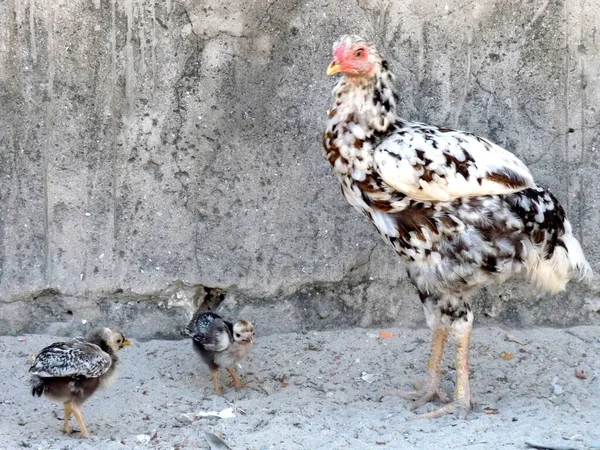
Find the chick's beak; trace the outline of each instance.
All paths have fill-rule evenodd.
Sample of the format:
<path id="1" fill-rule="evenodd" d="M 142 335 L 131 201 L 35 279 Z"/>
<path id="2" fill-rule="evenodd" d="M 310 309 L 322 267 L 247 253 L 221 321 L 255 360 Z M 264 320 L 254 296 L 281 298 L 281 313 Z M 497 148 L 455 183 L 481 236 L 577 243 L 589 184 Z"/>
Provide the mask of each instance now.
<path id="1" fill-rule="evenodd" d="M 327 76 L 331 76 L 340 72 L 341 72 L 341 68 L 339 64 L 338 64 L 334 61 L 332 61 L 329 65 L 326 72 Z"/>
<path id="2" fill-rule="evenodd" d="M 132 344 L 132 342 L 128 340 L 124 340 L 122 344 L 121 343 L 122 347 L 131 346 Z"/>

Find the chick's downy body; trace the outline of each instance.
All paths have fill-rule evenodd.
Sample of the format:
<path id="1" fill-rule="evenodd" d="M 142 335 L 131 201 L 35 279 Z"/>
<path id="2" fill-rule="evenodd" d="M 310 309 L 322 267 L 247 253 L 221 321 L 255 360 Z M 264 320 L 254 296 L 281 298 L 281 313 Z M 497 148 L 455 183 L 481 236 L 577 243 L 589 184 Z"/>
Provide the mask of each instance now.
<path id="1" fill-rule="evenodd" d="M 213 379 L 216 393 L 221 394 L 221 390 L 218 379 L 218 369 L 223 366 L 230 374 L 236 387 L 243 387 L 244 383 L 238 378 L 232 366 L 247 357 L 252 349 L 254 337 L 254 328 L 251 322 L 240 320 L 234 323 L 229 322 L 216 313 L 207 312 L 197 315 L 192 321 L 189 327 L 193 341 L 193 347 L 210 369 Z"/>
<path id="2" fill-rule="evenodd" d="M 62 430 L 66 433 L 71 433 L 72 429 L 69 424 L 70 416 L 74 415 L 81 428 L 81 437 L 91 437 L 83 420 L 80 406 L 100 388 L 108 386 L 113 379 L 118 363 L 117 351 L 126 346 L 132 345 L 119 329 L 97 328 L 88 333 L 86 337 L 78 337 L 65 342 L 57 342 L 50 345 L 41 350 L 30 368 L 32 396 L 44 396 L 63 403 L 65 412 L 64 424 Z"/>

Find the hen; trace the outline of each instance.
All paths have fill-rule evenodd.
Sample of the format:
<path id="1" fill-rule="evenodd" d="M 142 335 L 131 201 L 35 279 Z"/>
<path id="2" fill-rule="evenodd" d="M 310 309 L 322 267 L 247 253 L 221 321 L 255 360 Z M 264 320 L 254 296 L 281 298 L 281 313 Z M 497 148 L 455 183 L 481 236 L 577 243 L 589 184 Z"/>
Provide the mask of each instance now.
<path id="1" fill-rule="evenodd" d="M 550 192 L 536 185 L 529 170 L 516 156 L 485 139 L 466 132 L 406 121 L 397 115 L 392 73 L 374 46 L 357 36 L 343 36 L 333 45 L 333 61 L 326 70 L 328 75 L 343 74 L 333 89 L 333 102 L 323 139 L 324 154 L 341 183 L 342 192 L 349 203 L 371 220 L 382 237 L 408 264 L 408 276 L 418 290 L 428 324 L 433 333 L 427 380 L 418 392 L 404 393 L 413 400 L 412 409 L 417 408 L 438 397 L 445 402 L 449 400 L 440 386 L 440 365 L 448 334 L 456 340 L 456 383 L 453 401 L 439 409 L 418 417 L 435 417 L 454 412 L 464 419 L 471 405 L 468 356 L 473 319 L 469 298 L 476 288 L 520 276 L 550 294 L 562 291 L 571 279 L 590 280 L 593 274 L 561 206 Z"/>
<path id="2" fill-rule="evenodd" d="M 215 391 L 218 395 L 222 393 L 219 383 L 218 374 L 219 367 L 225 367 L 231 377 L 236 388 L 244 387 L 244 383 L 239 378 L 232 367 L 234 363 L 242 360 L 248 356 L 253 346 L 254 334 L 254 326 L 250 321 L 239 320 L 233 324 L 225 320 L 218 314 L 211 312 L 203 312 L 193 318 L 188 328 L 189 333 L 193 341 L 193 347 L 210 369 L 214 384 Z"/>
<path id="3" fill-rule="evenodd" d="M 74 415 L 81 429 L 81 436 L 88 439 L 90 435 L 84 422 L 80 407 L 100 387 L 108 385 L 115 372 L 118 362 L 117 351 L 131 344 L 119 329 L 98 328 L 90 331 L 85 338 L 79 337 L 66 342 L 56 342 L 42 349 L 35 359 L 29 370 L 32 375 L 31 379 L 32 395 L 37 396 L 45 395 L 50 398 L 64 403 L 64 422 L 62 430 L 69 435 L 72 431 L 70 425 L 70 416 Z"/>

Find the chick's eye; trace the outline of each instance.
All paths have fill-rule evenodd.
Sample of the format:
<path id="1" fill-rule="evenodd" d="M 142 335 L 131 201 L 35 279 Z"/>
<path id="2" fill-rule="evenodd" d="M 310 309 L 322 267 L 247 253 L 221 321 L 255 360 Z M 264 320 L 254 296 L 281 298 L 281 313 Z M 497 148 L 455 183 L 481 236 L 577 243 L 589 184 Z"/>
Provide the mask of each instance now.
<path id="1" fill-rule="evenodd" d="M 241 336 L 239 332 L 238 334 L 236 331 L 235 336 L 239 338 Z"/>
<path id="2" fill-rule="evenodd" d="M 354 52 L 354 56 L 357 58 L 362 58 L 364 54 L 364 49 L 360 48 Z"/>
<path id="3" fill-rule="evenodd" d="M 121 344 L 122 342 L 121 338 L 120 340 L 119 338 L 117 341 L 117 344 Z"/>

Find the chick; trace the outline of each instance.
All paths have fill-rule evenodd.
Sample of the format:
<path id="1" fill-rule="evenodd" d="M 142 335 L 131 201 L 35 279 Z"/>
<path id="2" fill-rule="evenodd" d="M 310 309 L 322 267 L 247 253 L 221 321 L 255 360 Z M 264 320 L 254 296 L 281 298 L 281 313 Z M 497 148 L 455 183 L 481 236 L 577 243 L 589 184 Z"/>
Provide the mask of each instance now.
<path id="1" fill-rule="evenodd" d="M 210 312 L 204 312 L 196 316 L 188 326 L 193 342 L 193 348 L 197 351 L 209 368 L 214 382 L 214 386 L 216 394 L 222 394 L 218 378 L 218 367 L 225 367 L 231 376 L 236 389 L 246 386 L 238 377 L 232 367 L 234 363 L 242 360 L 247 357 L 252 348 L 255 333 L 253 323 L 241 319 L 233 324 L 223 319 L 220 315 Z"/>
<path id="2" fill-rule="evenodd" d="M 80 407 L 98 388 L 109 386 L 118 362 L 117 351 L 131 344 L 119 329 L 97 328 L 90 331 L 85 338 L 78 337 L 66 342 L 57 342 L 50 345 L 41 350 L 29 370 L 32 374 L 31 379 L 32 395 L 39 397 L 43 394 L 52 399 L 64 403 L 64 423 L 61 431 L 69 434 L 73 431 L 69 424 L 71 415 L 74 415 L 81 429 L 81 437 L 89 439 L 90 435 L 84 422 Z"/>

